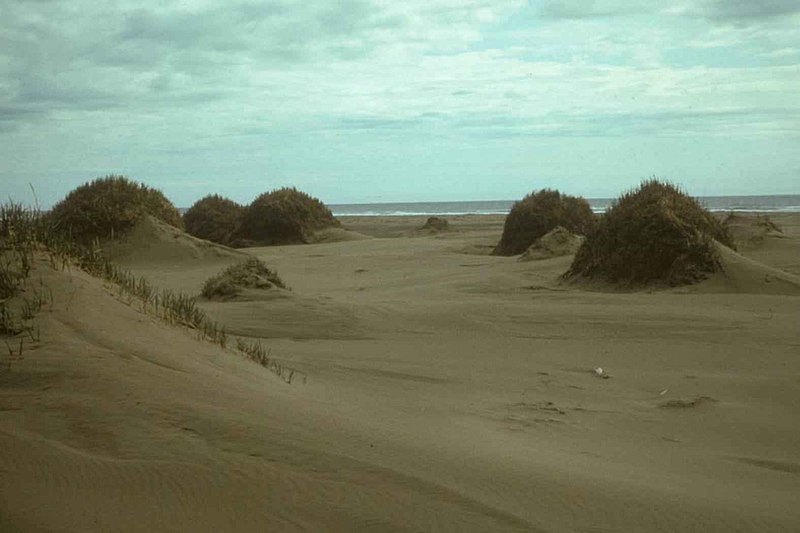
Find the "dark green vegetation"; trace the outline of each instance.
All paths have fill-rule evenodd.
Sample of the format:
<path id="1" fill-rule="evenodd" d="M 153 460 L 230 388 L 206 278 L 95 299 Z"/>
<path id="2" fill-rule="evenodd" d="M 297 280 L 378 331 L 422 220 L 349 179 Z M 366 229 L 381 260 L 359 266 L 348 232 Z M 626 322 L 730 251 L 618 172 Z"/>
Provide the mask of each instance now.
<path id="1" fill-rule="evenodd" d="M 584 235 L 594 227 L 595 217 L 587 201 L 583 198 L 566 195 L 552 189 L 544 189 L 527 196 L 513 205 L 506 219 L 502 236 L 500 241 L 493 251 L 493 255 L 509 256 L 523 253 L 533 242 L 558 226 L 561 226 L 573 233 Z"/>
<path id="2" fill-rule="evenodd" d="M 130 230 L 140 218 L 148 214 L 178 228 L 184 227 L 179 213 L 172 203 L 159 191 L 121 176 L 110 175 L 87 183 L 73 190 L 61 201 L 55 205 L 49 215 L 53 230 L 79 243 L 88 244 L 97 239 L 106 239 L 121 235 Z"/>
<path id="3" fill-rule="evenodd" d="M 308 243 L 315 231 L 340 225 L 328 208 L 319 200 L 293 188 L 282 188 L 260 195 L 246 208 L 238 228 L 234 233 L 232 241 L 236 246 L 295 244 Z"/>
<path id="4" fill-rule="evenodd" d="M 244 208 L 236 202 L 215 194 L 204 197 L 195 203 L 183 216 L 183 220 L 186 232 L 193 236 L 220 244 L 226 245 L 230 244 L 231 237 L 238 227 Z"/>
<path id="5" fill-rule="evenodd" d="M 733 243 L 725 227 L 709 212 L 696 201 L 671 184 L 652 179 L 643 183 L 636 189 L 624 194 L 613 204 L 599 221 L 595 229 L 588 234 L 565 277 L 594 279 L 621 285 L 666 284 L 670 286 L 693 283 L 720 269 L 720 265 L 713 240 L 733 248 Z"/>
<path id="6" fill-rule="evenodd" d="M 206 281 L 200 294 L 209 299 L 225 299 L 233 297 L 240 293 L 245 288 L 262 289 L 266 290 L 274 287 L 287 288 L 276 272 L 272 271 L 261 261 L 255 258 L 250 258 L 224 270 Z"/>

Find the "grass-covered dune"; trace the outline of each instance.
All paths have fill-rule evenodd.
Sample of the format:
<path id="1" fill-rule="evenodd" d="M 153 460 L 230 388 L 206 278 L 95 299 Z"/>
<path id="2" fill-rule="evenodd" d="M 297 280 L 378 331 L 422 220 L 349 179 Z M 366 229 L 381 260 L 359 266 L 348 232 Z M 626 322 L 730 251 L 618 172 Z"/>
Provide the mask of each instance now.
<path id="1" fill-rule="evenodd" d="M 501 239 L 493 251 L 493 255 L 508 256 L 521 254 L 535 241 L 560 225 L 573 233 L 584 235 L 590 231 L 595 222 L 595 217 L 588 203 L 585 199 L 568 195 L 549 189 L 544 189 L 528 195 L 513 205 L 506 219 Z"/>
<path id="2" fill-rule="evenodd" d="M 720 270 L 721 266 L 713 240 L 733 248 L 733 242 L 725 226 L 697 201 L 672 184 L 653 179 L 644 182 L 636 189 L 626 193 L 616 200 L 590 233 L 577 253 L 566 277 L 590 279 L 621 285 L 665 284 L 671 286 L 692 283 L 703 279 L 709 274 Z"/>
<path id="3" fill-rule="evenodd" d="M 329 209 L 320 200 L 294 188 L 281 188 L 260 195 L 246 208 L 241 218 L 239 226 L 232 236 L 232 243 L 239 246 L 260 245 L 301 244 L 311 242 L 314 232 L 327 228 L 341 226 Z"/>
<path id="4" fill-rule="evenodd" d="M 231 236 L 238 228 L 244 208 L 234 201 L 216 194 L 204 197 L 196 202 L 184 213 L 183 218 L 186 232 L 196 237 L 225 245 L 229 244 Z"/>
<path id="5" fill-rule="evenodd" d="M 127 232 L 144 216 L 148 214 L 173 226 L 183 229 L 183 224 L 180 214 L 170 200 L 160 191 L 118 175 L 110 175 L 84 184 L 75 189 L 53 207 L 49 215 L 49 220 L 54 230 L 80 243 L 88 243 L 96 239 L 114 238 Z"/>

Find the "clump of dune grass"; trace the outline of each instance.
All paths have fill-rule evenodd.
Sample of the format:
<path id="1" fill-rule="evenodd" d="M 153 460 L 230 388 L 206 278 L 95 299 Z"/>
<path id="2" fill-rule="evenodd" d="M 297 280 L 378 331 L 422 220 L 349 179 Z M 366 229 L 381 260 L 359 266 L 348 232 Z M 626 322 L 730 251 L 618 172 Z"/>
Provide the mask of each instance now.
<path id="1" fill-rule="evenodd" d="M 202 296 L 209 299 L 222 299 L 231 298 L 239 294 L 243 288 L 263 289 L 267 290 L 275 287 L 286 288 L 286 286 L 277 273 L 268 268 L 262 261 L 256 258 L 249 258 L 244 261 L 229 267 L 206 281 L 201 292 Z"/>
<path id="2" fill-rule="evenodd" d="M 239 225 L 232 238 L 233 243 L 238 246 L 259 245 L 303 244 L 311 242 L 314 232 L 330 227 L 338 227 L 340 223 L 320 200 L 294 188 L 281 188 L 258 196 L 244 211 Z"/>
<path id="3" fill-rule="evenodd" d="M 713 240 L 733 248 L 732 240 L 724 225 L 698 202 L 670 183 L 652 179 L 642 183 L 637 189 L 625 193 L 612 204 L 593 231 L 588 234 L 565 277 L 593 279 L 620 285 L 665 284 L 671 286 L 693 283 L 703 279 L 709 274 L 718 271 L 721 267 Z"/>
<path id="4" fill-rule="evenodd" d="M 49 215 L 53 228 L 60 233 L 79 243 L 86 245 L 97 239 L 108 239 L 125 234 L 144 216 L 148 214 L 173 226 L 182 228 L 183 224 L 179 212 L 169 200 L 159 191 L 122 176 L 110 175 L 84 184 L 73 190 L 62 200 L 55 205 Z"/>
<path id="5" fill-rule="evenodd" d="M 0 206 L 0 300 L 10 297 L 17 292 L 20 282 L 26 278 L 30 272 L 34 252 L 45 238 L 47 230 L 44 220 L 39 210 L 27 208 L 17 203 L 9 202 Z"/>
<path id="6" fill-rule="evenodd" d="M 25 207 L 20 204 L 10 201 L 0 206 L 0 335 L 16 335 L 27 332 L 33 336 L 33 329 L 27 323 L 41 308 L 45 300 L 44 295 L 46 291 L 32 286 L 26 288 L 26 282 L 30 275 L 33 265 L 35 252 L 40 248 L 40 243 L 47 238 L 47 226 L 39 210 Z M 26 293 L 17 301 L 11 302 L 22 292 Z"/>
<path id="7" fill-rule="evenodd" d="M 528 195 L 513 205 L 506 219 L 501 239 L 493 251 L 493 255 L 510 256 L 522 253 L 535 241 L 560 225 L 574 234 L 584 235 L 592 229 L 596 219 L 587 201 L 583 198 L 571 196 L 549 189 L 544 189 Z"/>
<path id="8" fill-rule="evenodd" d="M 244 209 L 241 205 L 229 199 L 215 194 L 206 196 L 191 206 L 183 216 L 183 220 L 186 232 L 193 236 L 220 244 L 229 245 L 231 237 L 239 225 Z"/>

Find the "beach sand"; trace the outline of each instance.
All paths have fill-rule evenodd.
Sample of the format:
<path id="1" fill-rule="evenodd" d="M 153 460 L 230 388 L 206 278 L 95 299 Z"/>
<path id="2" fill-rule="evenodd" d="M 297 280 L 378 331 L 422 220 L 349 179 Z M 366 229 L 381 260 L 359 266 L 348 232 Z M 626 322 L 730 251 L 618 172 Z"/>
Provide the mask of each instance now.
<path id="1" fill-rule="evenodd" d="M 726 271 L 698 285 L 674 289 L 626 291 L 560 282 L 571 256 L 528 262 L 488 255 L 502 232 L 503 216 L 449 216 L 450 232 L 420 232 L 426 217 L 353 217 L 341 219 L 345 229 L 319 244 L 244 250 L 267 262 L 291 288 L 262 298 L 200 304 L 233 334 L 260 340 L 276 359 L 297 371 L 290 384 L 231 350 L 198 340 L 194 331 L 165 325 L 118 295 L 115 289 L 73 267 L 59 272 L 40 260 L 31 277 L 52 292 L 52 302 L 37 316 L 40 338 L 26 341 L 22 357 L 3 358 L 0 373 L 0 532 L 100 531 L 309 531 L 774 532 L 800 529 L 800 213 L 771 216 L 784 233 L 754 236 L 725 258 Z M 198 293 L 205 279 L 244 256 L 153 227 L 115 252 L 117 261 L 160 287 Z"/>

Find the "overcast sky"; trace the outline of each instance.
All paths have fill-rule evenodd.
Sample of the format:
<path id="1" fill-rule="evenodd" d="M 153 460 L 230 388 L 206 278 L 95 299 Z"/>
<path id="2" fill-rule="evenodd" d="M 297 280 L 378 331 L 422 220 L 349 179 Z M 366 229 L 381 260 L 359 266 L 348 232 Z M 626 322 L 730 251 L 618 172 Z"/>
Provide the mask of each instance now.
<path id="1" fill-rule="evenodd" d="M 180 207 L 214 191 L 245 203 L 267 189 L 291 184 L 330 203 L 518 198 L 536 188 L 551 187 L 590 197 L 614 196 L 652 175 L 671 179 L 695 195 L 800 193 L 800 3 L 796 0 L 531 0 L 174 1 L 2 0 L 0 7 L 0 195 L 28 202 L 31 183 L 45 207 L 82 182 L 111 173 L 123 174 L 163 190 Z"/>

